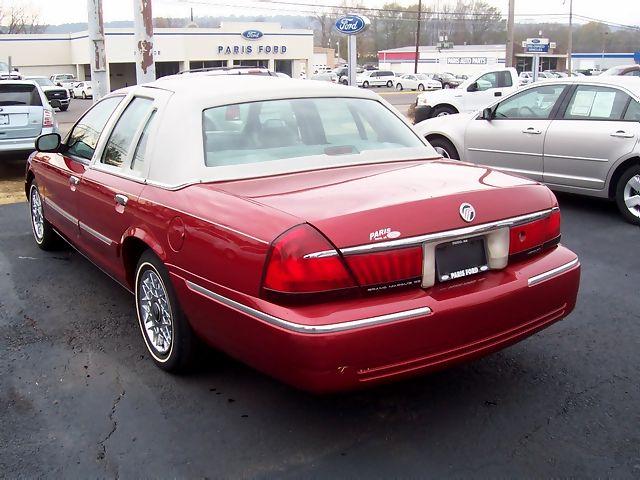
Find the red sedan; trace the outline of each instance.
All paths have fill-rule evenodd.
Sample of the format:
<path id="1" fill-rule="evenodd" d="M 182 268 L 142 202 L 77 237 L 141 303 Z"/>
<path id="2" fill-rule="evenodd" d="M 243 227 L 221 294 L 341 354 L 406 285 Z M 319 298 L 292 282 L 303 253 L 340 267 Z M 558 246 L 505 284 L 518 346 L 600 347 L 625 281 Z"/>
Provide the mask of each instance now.
<path id="1" fill-rule="evenodd" d="M 194 75 L 116 91 L 97 103 L 77 123 L 62 142 L 57 133 L 41 136 L 27 166 L 26 185 L 35 242 L 45 250 L 56 247 L 61 237 L 134 294 L 141 335 L 157 366 L 173 372 L 187 367 L 198 338 L 285 382 L 316 392 L 343 390 L 431 371 L 493 352 L 528 336 L 569 314 L 575 306 L 581 268 L 575 254 L 560 244 L 560 214 L 554 194 L 543 185 L 491 169 L 440 158 L 394 109 L 370 91 L 318 82 L 262 77 L 207 77 Z"/>

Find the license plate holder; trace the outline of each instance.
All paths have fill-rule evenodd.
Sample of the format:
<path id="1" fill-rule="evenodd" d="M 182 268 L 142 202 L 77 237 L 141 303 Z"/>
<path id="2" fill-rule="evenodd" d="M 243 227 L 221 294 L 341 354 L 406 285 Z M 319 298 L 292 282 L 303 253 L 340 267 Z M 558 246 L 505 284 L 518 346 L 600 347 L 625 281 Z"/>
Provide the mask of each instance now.
<path id="1" fill-rule="evenodd" d="M 9 115 L 5 114 L 0 114 L 0 125 L 7 125 L 10 123 L 9 119 Z"/>
<path id="2" fill-rule="evenodd" d="M 435 254 L 436 272 L 437 278 L 440 282 L 444 282 L 458 279 L 473 275 L 489 270 L 485 246 L 485 241 L 484 237 L 473 237 L 453 241 L 436 245 Z"/>

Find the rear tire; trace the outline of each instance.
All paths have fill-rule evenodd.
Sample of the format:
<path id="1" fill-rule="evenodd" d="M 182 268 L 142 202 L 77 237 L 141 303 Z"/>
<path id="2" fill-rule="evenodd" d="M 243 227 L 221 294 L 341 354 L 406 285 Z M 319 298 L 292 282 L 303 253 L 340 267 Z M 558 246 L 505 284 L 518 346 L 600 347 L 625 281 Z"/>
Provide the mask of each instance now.
<path id="1" fill-rule="evenodd" d="M 422 84 L 418 84 L 417 90 L 420 91 L 424 91 L 425 89 L 424 85 Z"/>
<path id="2" fill-rule="evenodd" d="M 49 222 L 45 218 L 44 214 L 42 197 L 41 197 L 38 186 L 35 180 L 30 184 L 29 193 L 29 201 L 31 221 L 32 232 L 36 243 L 39 248 L 46 251 L 56 250 L 60 243 L 60 239 Z"/>
<path id="3" fill-rule="evenodd" d="M 459 154 L 454 145 L 450 141 L 445 138 L 441 137 L 435 137 L 427 140 L 436 151 L 443 157 L 449 159 L 455 160 L 459 160 Z"/>
<path id="4" fill-rule="evenodd" d="M 82 97 L 83 99 L 87 99 L 87 95 L 86 92 L 83 91 L 82 93 Z"/>
<path id="5" fill-rule="evenodd" d="M 640 165 L 633 165 L 624 172 L 618 181 L 616 186 L 615 199 L 617 206 L 625 220 L 632 224 L 640 226 Z"/>
<path id="6" fill-rule="evenodd" d="M 165 265 L 152 251 L 147 250 L 142 255 L 137 265 L 135 280 L 135 296 L 137 317 L 145 345 L 155 364 L 163 370 L 176 373 L 187 369 L 191 364 L 194 350 L 195 336 L 179 304 Z"/>
<path id="7" fill-rule="evenodd" d="M 445 106 L 440 106 L 435 108 L 433 112 L 432 117 L 436 117 L 450 115 L 458 113 L 456 110 L 451 107 Z"/>
<path id="8" fill-rule="evenodd" d="M 362 85 L 363 88 L 369 88 L 369 83 L 368 81 L 364 81 Z"/>
<path id="9" fill-rule="evenodd" d="M 386 85 L 389 89 L 390 88 L 393 86 L 393 83 L 390 79 L 389 81 L 387 81 Z"/>
<path id="10" fill-rule="evenodd" d="M 402 84 L 398 83 L 396 85 L 396 89 L 400 91 L 404 90 L 403 89 L 403 88 Z"/>

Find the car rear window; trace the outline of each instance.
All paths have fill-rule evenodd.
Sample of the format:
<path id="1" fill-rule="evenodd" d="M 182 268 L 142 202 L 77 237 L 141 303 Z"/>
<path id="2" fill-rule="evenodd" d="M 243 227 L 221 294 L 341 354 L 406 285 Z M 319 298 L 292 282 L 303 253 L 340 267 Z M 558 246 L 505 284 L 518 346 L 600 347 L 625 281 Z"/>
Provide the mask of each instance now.
<path id="1" fill-rule="evenodd" d="M 42 106 L 41 98 L 35 85 L 23 84 L 2 84 L 0 87 L 0 106 Z"/>
<path id="2" fill-rule="evenodd" d="M 380 103 L 374 100 L 354 98 L 305 98 L 243 103 L 211 108 L 203 111 L 203 129 L 206 165 L 210 167 L 256 163 L 295 158 L 318 156 L 332 157 L 376 150 L 425 147 L 412 130 L 393 113 Z"/>

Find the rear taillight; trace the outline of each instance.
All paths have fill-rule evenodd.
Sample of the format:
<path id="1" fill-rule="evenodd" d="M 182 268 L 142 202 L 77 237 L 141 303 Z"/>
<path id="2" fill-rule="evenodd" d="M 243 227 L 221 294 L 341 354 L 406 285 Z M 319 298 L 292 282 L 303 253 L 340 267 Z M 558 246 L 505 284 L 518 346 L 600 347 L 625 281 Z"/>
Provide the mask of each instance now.
<path id="1" fill-rule="evenodd" d="M 525 257 L 556 245 L 559 243 L 561 234 L 560 228 L 561 224 L 561 217 L 559 209 L 555 209 L 547 217 L 517 226 L 511 227 L 510 234 L 510 239 L 509 256 Z"/>
<path id="2" fill-rule="evenodd" d="M 53 113 L 51 110 L 44 109 L 43 114 L 43 121 L 42 126 L 45 127 L 52 127 L 54 126 Z"/>
<path id="3" fill-rule="evenodd" d="M 310 225 L 304 223 L 289 230 L 276 239 L 272 245 L 264 274 L 263 289 L 266 293 L 279 295 L 296 296 L 307 294 L 334 292 L 357 287 L 342 258 L 331 244 L 323 235 Z M 309 255 L 318 252 L 328 252 L 321 256 Z"/>
<path id="4" fill-rule="evenodd" d="M 391 287 L 419 283 L 422 273 L 422 263 L 423 255 L 421 246 L 371 253 L 354 255 L 344 257 L 347 263 L 360 285 L 370 290 L 377 290 L 379 286 Z"/>

